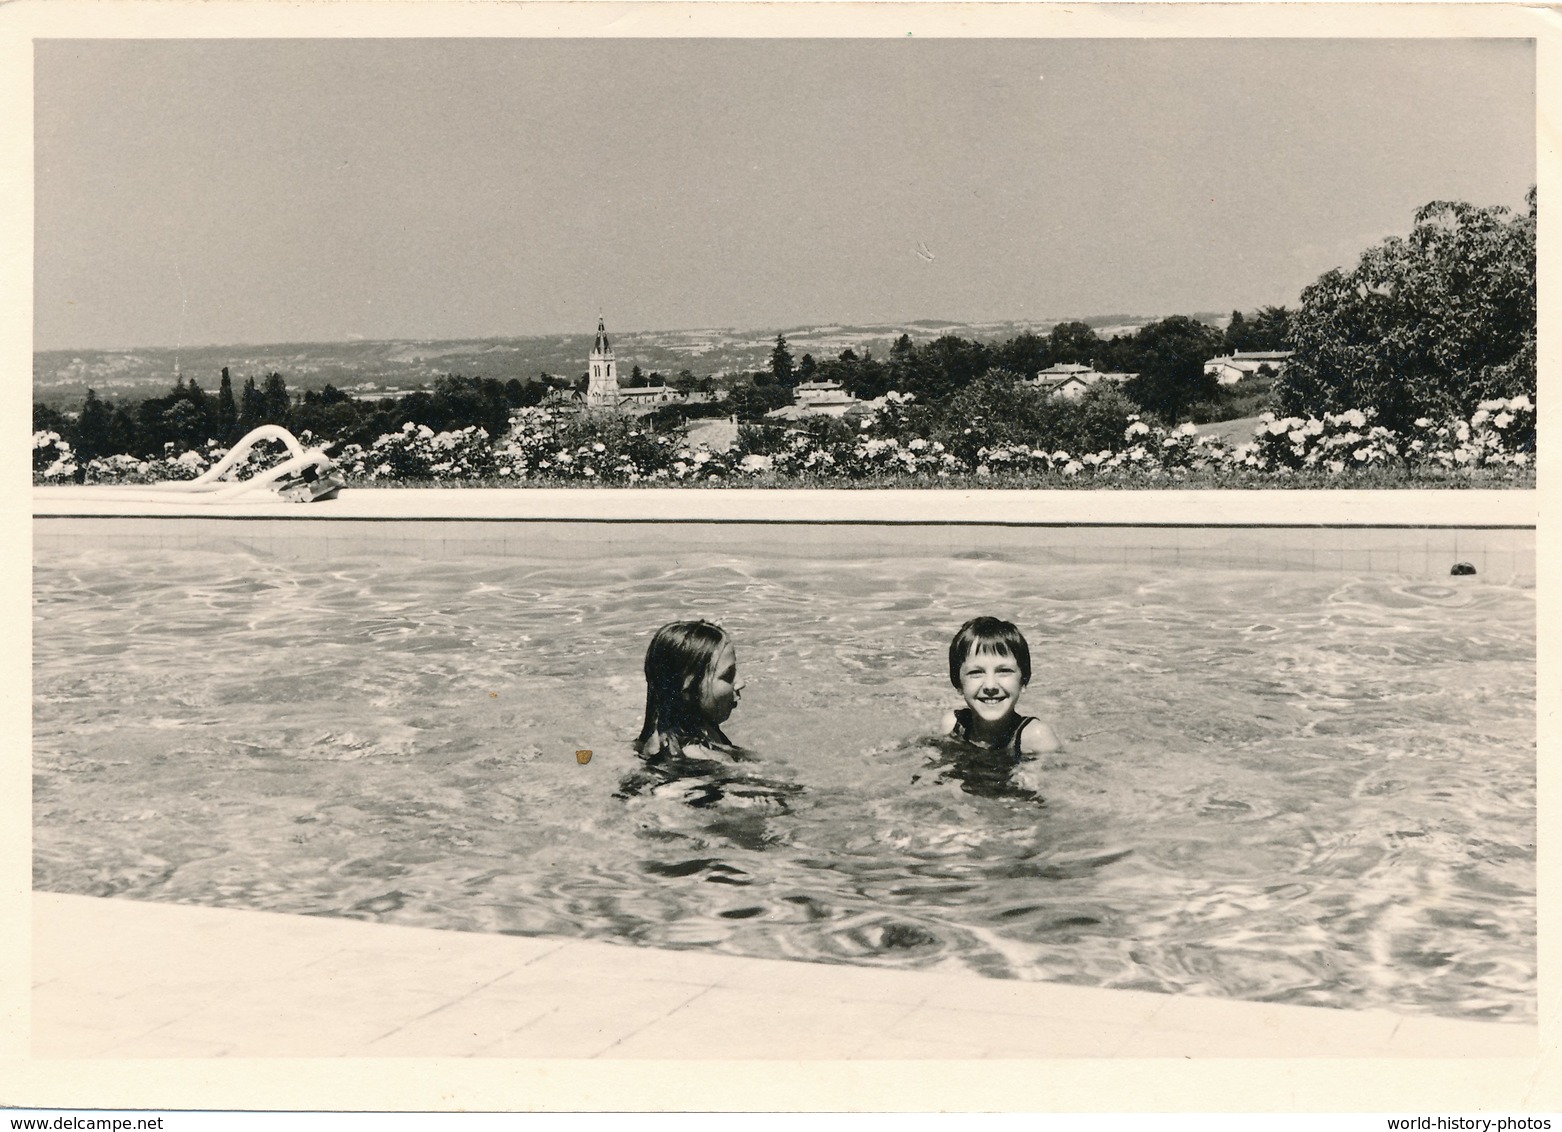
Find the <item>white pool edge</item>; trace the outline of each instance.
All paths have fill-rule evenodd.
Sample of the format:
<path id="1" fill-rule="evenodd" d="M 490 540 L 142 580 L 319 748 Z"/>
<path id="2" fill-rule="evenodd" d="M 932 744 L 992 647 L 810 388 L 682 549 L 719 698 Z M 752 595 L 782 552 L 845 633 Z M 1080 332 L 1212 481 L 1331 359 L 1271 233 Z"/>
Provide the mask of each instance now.
<path id="1" fill-rule="evenodd" d="M 135 487 L 34 487 L 31 510 L 35 517 L 165 517 L 416 520 L 567 520 L 591 522 L 735 522 L 921 524 L 1284 526 L 1295 525 L 1471 527 L 1536 527 L 1541 496 L 1533 490 L 1286 491 L 897 490 L 581 489 L 348 488 L 337 499 L 308 503 L 204 503 L 198 497 L 162 496 Z"/>

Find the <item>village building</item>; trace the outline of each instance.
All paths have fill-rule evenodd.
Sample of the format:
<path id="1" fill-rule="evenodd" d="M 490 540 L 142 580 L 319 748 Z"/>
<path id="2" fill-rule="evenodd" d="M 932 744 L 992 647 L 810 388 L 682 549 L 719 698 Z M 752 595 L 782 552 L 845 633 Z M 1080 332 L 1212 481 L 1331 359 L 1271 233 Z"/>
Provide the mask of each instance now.
<path id="1" fill-rule="evenodd" d="M 643 387 L 626 387 L 618 390 L 618 405 L 623 408 L 630 409 L 643 407 L 649 409 L 661 404 L 685 401 L 684 393 L 663 384 Z"/>
<path id="2" fill-rule="evenodd" d="M 1234 384 L 1248 377 L 1255 376 L 1267 368 L 1272 373 L 1278 373 L 1286 360 L 1292 355 L 1292 351 L 1238 351 L 1231 354 L 1211 359 L 1204 364 L 1204 372 L 1216 378 L 1219 384 L 1226 385 Z"/>
<path id="3" fill-rule="evenodd" d="M 684 393 L 664 384 L 645 386 L 619 387 L 615 355 L 606 333 L 604 320 L 600 317 L 593 347 L 588 357 L 587 386 L 584 403 L 588 409 L 634 412 L 647 412 L 663 404 L 684 402 L 688 399 Z"/>
<path id="4" fill-rule="evenodd" d="M 618 385 L 615 356 L 605 331 L 605 323 L 600 316 L 594 344 L 588 358 L 588 384 L 585 402 L 588 408 L 599 409 L 616 409 L 620 402 L 620 391 Z"/>
<path id="5" fill-rule="evenodd" d="M 802 382 L 794 387 L 794 400 L 792 404 L 772 411 L 766 415 L 778 419 L 794 420 L 810 416 L 830 416 L 841 417 L 864 403 L 845 391 L 839 382 L 829 381 Z"/>
<path id="6" fill-rule="evenodd" d="M 548 390 L 539 403 L 544 408 L 562 410 L 568 409 L 578 411 L 584 402 L 584 396 L 578 389 L 562 388 Z"/>
<path id="7" fill-rule="evenodd" d="M 1029 384 L 1045 393 L 1076 401 L 1089 389 L 1103 381 L 1119 385 L 1138 375 L 1131 373 L 1104 373 L 1084 365 L 1068 363 L 1053 366 L 1038 372 L 1035 378 L 1029 380 Z"/>

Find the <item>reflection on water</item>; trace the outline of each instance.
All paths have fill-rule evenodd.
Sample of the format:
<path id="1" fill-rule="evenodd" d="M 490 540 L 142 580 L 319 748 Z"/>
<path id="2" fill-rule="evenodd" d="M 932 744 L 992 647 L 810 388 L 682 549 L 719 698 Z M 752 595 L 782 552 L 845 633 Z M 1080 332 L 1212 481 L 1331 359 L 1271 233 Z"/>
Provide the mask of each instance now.
<path id="1" fill-rule="evenodd" d="M 311 565 L 232 553 L 82 551 L 45 562 L 35 573 L 35 871 L 39 888 L 500 932 L 573 935 L 764 956 L 970 970 L 990 975 L 1300 1003 L 1527 1020 L 1535 1015 L 1534 593 L 1473 578 L 1441 583 L 1276 573 L 1039 567 L 995 560 L 841 562 L 645 559 L 585 566 L 494 558 L 447 562 L 339 557 Z M 1036 671 L 1023 708 L 1053 721 L 1068 750 L 1043 759 L 1045 804 L 926 735 L 952 701 L 943 652 L 955 627 L 979 612 L 1004 615 L 1028 632 Z M 719 620 L 735 637 L 747 690 L 729 729 L 759 760 L 647 769 L 630 752 L 644 698 L 639 663 L 656 626 L 689 615 Z"/>

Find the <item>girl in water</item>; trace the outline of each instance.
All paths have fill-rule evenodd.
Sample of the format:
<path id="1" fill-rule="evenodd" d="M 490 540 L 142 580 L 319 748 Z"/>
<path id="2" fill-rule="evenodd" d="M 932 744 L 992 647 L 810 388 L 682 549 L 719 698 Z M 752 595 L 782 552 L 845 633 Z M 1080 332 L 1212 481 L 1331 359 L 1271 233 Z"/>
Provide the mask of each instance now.
<path id="1" fill-rule="evenodd" d="M 734 744 L 721 729 L 740 700 L 743 684 L 737 672 L 736 650 L 729 635 L 720 627 L 705 621 L 683 621 L 666 624 L 653 635 L 643 664 L 647 683 L 646 713 L 642 729 L 634 745 L 644 765 L 621 780 L 618 796 L 626 798 L 638 795 L 673 796 L 694 807 L 753 808 L 786 811 L 786 799 L 801 790 L 796 784 L 747 776 L 732 764 L 753 761 L 754 754 Z"/>
<path id="2" fill-rule="evenodd" d="M 645 720 L 634 749 L 648 762 L 682 757 L 686 746 L 699 747 L 743 757 L 721 729 L 740 699 L 743 684 L 737 675 L 736 652 L 730 637 L 720 627 L 702 620 L 665 624 L 652 638 L 644 662 L 647 690 Z"/>

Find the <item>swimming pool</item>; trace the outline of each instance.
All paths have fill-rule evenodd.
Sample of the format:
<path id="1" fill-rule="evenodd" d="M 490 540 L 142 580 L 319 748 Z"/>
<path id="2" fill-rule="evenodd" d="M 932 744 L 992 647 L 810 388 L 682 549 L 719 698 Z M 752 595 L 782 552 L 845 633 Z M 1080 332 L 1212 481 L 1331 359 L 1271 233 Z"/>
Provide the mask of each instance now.
<path id="1" fill-rule="evenodd" d="M 770 957 L 974 971 L 984 975 L 1319 1005 L 1528 1021 L 1535 1017 L 1535 626 L 1533 582 L 1341 570 L 1182 568 L 1164 561 L 1044 562 L 1015 544 L 981 554 L 819 555 L 779 534 L 772 554 L 685 539 L 632 554 L 572 553 L 539 534 L 532 548 L 429 556 L 340 537 L 326 554 L 279 553 L 271 543 L 129 547 L 59 539 L 38 550 L 34 582 L 34 886 L 47 890 L 329 915 L 474 931 L 556 934 Z M 746 690 L 728 733 L 764 756 L 754 774 L 800 786 L 782 800 L 692 808 L 673 798 L 615 798 L 644 703 L 639 666 L 649 634 L 664 621 L 693 615 L 720 621 L 735 636 Z M 934 751 L 915 740 L 953 700 L 943 662 L 949 634 L 967 616 L 988 611 L 1015 619 L 1030 637 L 1036 670 L 1024 707 L 1054 720 L 1068 751 L 1047 761 L 1045 804 L 912 781 Z"/>

